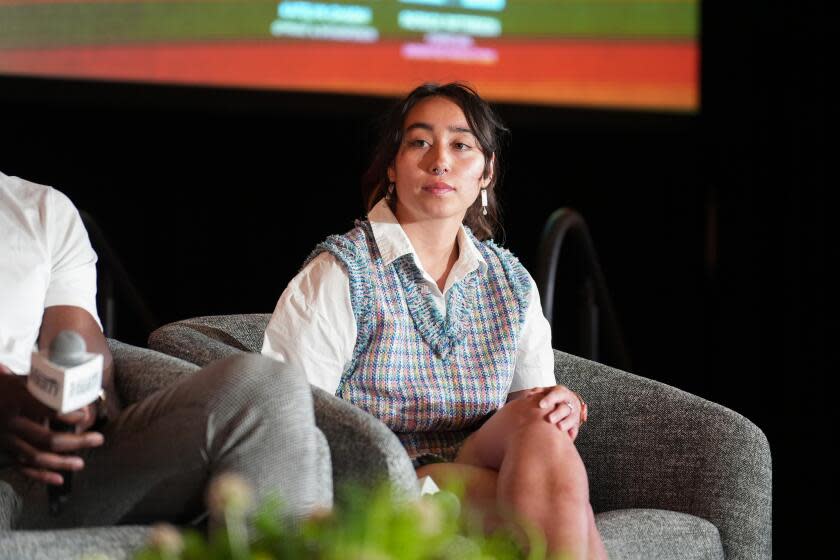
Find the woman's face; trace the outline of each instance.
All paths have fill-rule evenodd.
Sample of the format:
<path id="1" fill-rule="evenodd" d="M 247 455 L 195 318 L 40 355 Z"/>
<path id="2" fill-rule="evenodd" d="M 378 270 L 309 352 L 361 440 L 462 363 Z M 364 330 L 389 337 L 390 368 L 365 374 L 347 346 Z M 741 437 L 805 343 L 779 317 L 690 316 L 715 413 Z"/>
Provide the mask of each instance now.
<path id="1" fill-rule="evenodd" d="M 403 127 L 403 141 L 394 161 L 388 170 L 388 179 L 396 185 L 396 216 L 401 223 L 452 218 L 462 221 L 467 210 L 475 201 L 481 189 L 490 183 L 492 176 L 482 177 L 485 167 L 485 157 L 459 106 L 445 97 L 430 97 L 416 104 L 406 116 Z"/>

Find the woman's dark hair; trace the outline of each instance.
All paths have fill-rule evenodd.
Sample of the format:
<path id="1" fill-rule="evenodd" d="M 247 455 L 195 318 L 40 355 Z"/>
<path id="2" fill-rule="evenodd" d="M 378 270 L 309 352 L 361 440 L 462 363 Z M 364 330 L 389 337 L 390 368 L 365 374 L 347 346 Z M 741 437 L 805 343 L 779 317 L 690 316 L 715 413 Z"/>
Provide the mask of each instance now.
<path id="1" fill-rule="evenodd" d="M 443 97 L 455 103 L 462 111 L 484 155 L 485 161 L 484 178 L 490 174 L 492 164 L 492 179 L 487 188 L 488 201 L 487 215 L 483 215 L 480 198 L 467 210 L 464 222 L 480 240 L 492 238 L 500 226 L 501 218 L 495 190 L 500 181 L 501 167 L 501 143 L 508 130 L 486 101 L 480 98 L 476 91 L 468 85 L 455 82 L 442 85 L 427 83 L 416 88 L 394 107 L 384 121 L 379 141 L 372 161 L 362 179 L 362 194 L 366 208 L 369 212 L 379 200 L 385 197 L 390 183 L 387 171 L 394 162 L 403 140 L 403 131 L 406 117 L 413 107 L 423 100 L 432 97 Z M 395 211 L 395 203 L 392 198 L 391 207 Z"/>

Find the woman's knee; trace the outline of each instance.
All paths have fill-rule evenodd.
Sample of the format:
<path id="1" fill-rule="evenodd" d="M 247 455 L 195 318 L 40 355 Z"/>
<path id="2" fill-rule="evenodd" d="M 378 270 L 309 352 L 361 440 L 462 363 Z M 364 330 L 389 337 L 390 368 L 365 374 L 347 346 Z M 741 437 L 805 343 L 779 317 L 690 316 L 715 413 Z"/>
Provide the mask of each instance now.
<path id="1" fill-rule="evenodd" d="M 540 395 L 536 395 L 530 402 L 525 402 L 515 409 L 516 418 L 515 427 L 507 439 L 505 453 L 512 458 L 531 464 L 535 461 L 547 466 L 559 466 L 575 474 L 582 482 L 586 482 L 586 472 L 581 458 L 570 435 L 546 419 L 551 410 L 539 408 Z"/>
<path id="2" fill-rule="evenodd" d="M 487 467 L 498 469 L 506 456 L 512 453 L 540 453 L 546 449 L 563 448 L 571 444 L 570 438 L 547 420 L 548 410 L 539 408 L 540 394 L 511 401 L 497 411 L 478 431 L 468 438 L 459 454 L 457 461 Z"/>
<path id="3" fill-rule="evenodd" d="M 537 500 L 548 499 L 552 503 L 564 502 L 571 507 L 579 508 L 588 507 L 589 503 L 588 477 L 583 463 L 569 437 L 563 433 L 551 433 L 536 425 L 523 427 L 517 436 L 513 438 L 506 452 L 505 460 L 500 471 L 500 480 L 504 481 L 509 497 L 529 501 L 536 497 L 543 496 Z"/>
<path id="4" fill-rule="evenodd" d="M 505 452 L 509 460 L 515 460 L 532 465 L 536 462 L 547 467 L 556 467 L 561 464 L 565 470 L 576 470 L 585 478 L 585 468 L 570 436 L 552 424 L 542 419 L 522 424 L 514 434 L 509 438 Z"/>
<path id="5" fill-rule="evenodd" d="M 546 419 L 550 411 L 539 407 L 540 394 L 534 396 L 515 400 L 507 404 L 497 413 L 495 430 L 500 439 L 504 441 L 506 446 L 515 445 L 521 446 L 526 444 L 539 446 L 544 445 L 554 446 L 565 444 L 565 439 L 556 436 L 568 436 Z"/>

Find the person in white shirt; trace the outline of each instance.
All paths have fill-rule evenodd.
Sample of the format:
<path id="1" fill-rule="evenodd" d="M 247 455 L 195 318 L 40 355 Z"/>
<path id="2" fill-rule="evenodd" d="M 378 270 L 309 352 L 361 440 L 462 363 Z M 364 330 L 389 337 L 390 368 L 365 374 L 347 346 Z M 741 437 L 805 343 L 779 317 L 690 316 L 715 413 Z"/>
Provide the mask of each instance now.
<path id="1" fill-rule="evenodd" d="M 363 183 L 368 216 L 347 234 L 330 237 L 318 247 L 281 296 L 264 335 L 263 353 L 289 365 L 312 383 L 377 416 L 397 434 L 414 463 L 419 478 L 428 475 L 443 483 L 456 477 L 466 480 L 468 501 L 484 509 L 512 512 L 543 528 L 550 550 L 580 558 L 601 558 L 606 556 L 588 499 L 588 479 L 573 442 L 588 411 L 582 398 L 554 381 L 550 328 L 542 313 L 534 280 L 510 253 L 490 241 L 499 220 L 495 192 L 500 164 L 499 135 L 506 131 L 490 107 L 469 87 L 455 83 L 446 85 L 426 84 L 415 89 L 394 109 Z"/>
<path id="2" fill-rule="evenodd" d="M 314 442 L 315 430 L 310 388 L 303 378 L 285 374 L 281 364 L 255 354 L 220 360 L 123 409 L 114 390 L 112 357 L 102 332 L 96 309 L 96 257 L 78 212 L 66 196 L 52 188 L 0 173 L 0 487 L 8 486 L 22 501 L 21 511 L 0 512 L 0 520 L 12 524 L 0 530 L 81 527 L 162 521 L 182 523 L 201 522 L 205 514 L 204 490 L 212 475 L 234 471 L 250 482 L 258 495 L 279 494 L 290 517 L 299 518 L 331 504 L 331 495 L 318 484 L 319 457 Z M 104 400 L 60 416 L 45 407 L 25 389 L 32 350 L 48 347 L 55 336 L 64 329 L 76 331 L 85 340 L 88 351 L 104 355 Z M 45 487 L 63 484 L 65 471 L 73 473 L 72 494 L 58 515 L 49 510 Z M 76 426 L 74 434 L 51 430 L 47 421 L 57 419 Z M 0 557 L 7 558 L 5 544 Z"/>

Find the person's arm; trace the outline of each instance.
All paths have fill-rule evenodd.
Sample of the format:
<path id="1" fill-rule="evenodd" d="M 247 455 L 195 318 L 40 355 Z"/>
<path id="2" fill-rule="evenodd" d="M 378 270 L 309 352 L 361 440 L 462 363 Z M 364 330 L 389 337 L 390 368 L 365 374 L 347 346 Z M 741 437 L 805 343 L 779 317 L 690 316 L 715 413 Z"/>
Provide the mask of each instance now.
<path id="1" fill-rule="evenodd" d="M 281 296 L 264 334 L 262 354 L 290 365 L 290 370 L 306 376 L 310 383 L 332 394 L 338 389 L 344 368 L 352 358 L 357 332 L 349 288 L 349 277 L 345 268 L 330 253 L 324 252 L 311 261 L 291 281 Z"/>
<path id="2" fill-rule="evenodd" d="M 40 349 L 47 349 L 55 336 L 62 330 L 74 330 L 84 338 L 88 352 L 103 354 L 104 360 L 103 383 L 106 411 L 112 419 L 119 412 L 120 406 L 114 390 L 112 359 L 99 322 L 96 305 L 96 267 L 97 257 L 92 247 L 78 211 L 69 199 L 58 191 L 51 189 L 45 222 L 45 229 L 50 262 L 50 277 L 44 300 L 44 311 L 39 332 L 38 345 Z M 80 427 L 87 430 L 92 424 L 96 417 L 86 418 Z M 86 412 L 93 412 L 94 406 L 85 407 Z"/>
<path id="3" fill-rule="evenodd" d="M 580 424 L 586 420 L 586 406 L 582 399 L 575 393 L 563 385 L 557 385 L 554 376 L 554 355 L 551 343 L 551 327 L 543 315 L 538 289 L 532 278 L 531 288 L 526 316 L 520 335 L 513 380 L 507 398 L 508 402 L 537 393 L 543 394 L 539 407 L 547 409 L 546 420 L 568 434 L 574 440 L 577 436 Z"/>
<path id="4" fill-rule="evenodd" d="M 103 380 L 106 391 L 106 403 L 114 413 L 119 406 L 113 392 L 112 361 L 96 315 L 96 257 L 78 212 L 67 197 L 54 189 L 49 189 L 38 212 L 43 221 L 46 263 L 49 268 L 49 280 L 44 297 L 42 321 L 38 333 L 40 348 L 47 348 L 57 333 L 64 329 L 74 329 L 84 338 L 89 351 L 103 354 L 105 370 Z M 105 441 L 100 433 L 85 431 L 95 420 L 94 407 L 90 406 L 58 417 L 28 393 L 25 376 L 10 375 L 3 366 L 0 375 L 0 448 L 8 458 L 12 459 L 23 474 L 34 480 L 49 484 L 62 484 L 61 471 L 77 471 L 84 468 L 84 461 L 73 453 L 100 445 Z M 78 426 L 77 433 L 53 432 L 46 421 L 53 418 Z"/>

